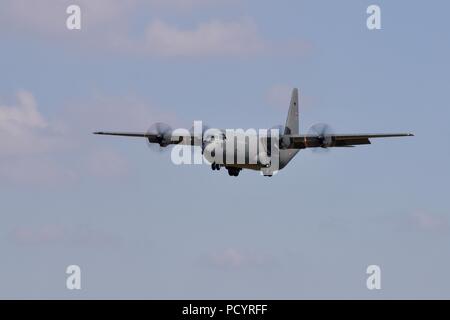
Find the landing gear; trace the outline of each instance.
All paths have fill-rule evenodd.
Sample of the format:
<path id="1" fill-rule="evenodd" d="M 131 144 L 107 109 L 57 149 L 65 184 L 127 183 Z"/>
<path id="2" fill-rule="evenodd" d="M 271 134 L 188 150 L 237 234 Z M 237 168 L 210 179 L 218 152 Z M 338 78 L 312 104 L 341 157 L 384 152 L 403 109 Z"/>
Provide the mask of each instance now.
<path id="1" fill-rule="evenodd" d="M 262 168 L 261 171 L 262 175 L 266 177 L 272 177 L 274 173 L 273 169 L 269 167 L 264 167 L 266 168 Z"/>
<path id="2" fill-rule="evenodd" d="M 211 169 L 214 170 L 220 170 L 220 164 L 212 163 L 211 165 Z"/>
<path id="3" fill-rule="evenodd" d="M 229 176 L 233 176 L 237 177 L 242 169 L 241 168 L 229 167 L 224 167 L 227 169 Z M 220 170 L 221 166 L 224 166 L 219 164 L 213 163 L 211 164 L 211 168 L 214 172 L 214 170 Z"/>
<path id="4" fill-rule="evenodd" d="M 233 176 L 237 177 L 242 169 L 238 168 L 229 167 L 227 168 L 229 176 Z"/>

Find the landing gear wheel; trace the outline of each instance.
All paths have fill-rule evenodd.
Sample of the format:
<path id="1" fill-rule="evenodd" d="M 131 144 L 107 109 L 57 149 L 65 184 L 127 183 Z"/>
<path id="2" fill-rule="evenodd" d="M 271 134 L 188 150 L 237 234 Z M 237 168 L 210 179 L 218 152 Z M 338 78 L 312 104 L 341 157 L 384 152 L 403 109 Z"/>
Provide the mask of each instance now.
<path id="1" fill-rule="evenodd" d="M 233 176 L 237 177 L 239 174 L 241 170 L 242 169 L 236 168 L 227 168 L 229 176 Z"/>

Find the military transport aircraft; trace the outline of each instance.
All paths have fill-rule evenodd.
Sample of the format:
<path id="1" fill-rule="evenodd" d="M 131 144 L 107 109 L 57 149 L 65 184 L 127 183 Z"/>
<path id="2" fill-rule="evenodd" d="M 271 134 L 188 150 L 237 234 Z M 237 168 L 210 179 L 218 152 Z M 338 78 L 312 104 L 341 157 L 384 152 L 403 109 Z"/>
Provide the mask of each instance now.
<path id="1" fill-rule="evenodd" d="M 312 126 L 307 134 L 300 134 L 299 129 L 298 88 L 293 88 L 290 105 L 285 126 L 270 130 L 266 135 L 253 131 L 257 139 L 251 140 L 247 131 L 241 143 L 236 143 L 236 135 L 230 137 L 227 130 L 214 129 L 212 132 L 203 128 L 198 132 L 185 130 L 180 134 L 178 130 L 173 130 L 167 125 L 163 123 L 156 123 L 146 132 L 94 132 L 94 134 L 133 137 L 142 137 L 147 139 L 149 144 L 155 144 L 163 148 L 170 145 L 199 146 L 206 160 L 210 163 L 213 170 L 218 170 L 222 167 L 226 168 L 230 176 L 238 176 L 242 169 L 250 169 L 259 171 L 265 176 L 271 176 L 279 170 L 283 169 L 295 156 L 300 150 L 310 148 L 353 147 L 371 144 L 370 138 L 380 138 L 414 136 L 410 133 L 360 134 L 335 134 L 330 131 L 330 126 L 323 124 L 317 124 Z M 253 148 L 250 141 L 257 141 L 257 146 Z M 226 147 L 231 140 L 233 142 L 232 147 Z M 218 150 L 223 151 L 220 156 Z"/>

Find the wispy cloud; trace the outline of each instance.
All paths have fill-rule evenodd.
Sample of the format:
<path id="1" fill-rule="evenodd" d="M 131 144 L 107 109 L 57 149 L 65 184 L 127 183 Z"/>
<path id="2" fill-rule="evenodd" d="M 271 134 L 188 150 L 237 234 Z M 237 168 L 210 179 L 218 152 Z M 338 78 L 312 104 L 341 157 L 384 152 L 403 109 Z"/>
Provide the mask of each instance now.
<path id="1" fill-rule="evenodd" d="M 448 215 L 431 210 L 417 209 L 394 214 L 381 215 L 376 219 L 377 223 L 380 223 L 393 229 L 396 231 L 421 233 L 431 235 L 437 235 L 448 234 L 450 231 L 450 221 Z"/>
<path id="2" fill-rule="evenodd" d="M 91 131 L 113 129 L 118 130 L 145 131 L 151 123 L 158 121 L 166 121 L 176 125 L 175 116 L 166 114 L 150 104 L 134 98 L 120 97 L 99 97 L 81 101 L 68 103 L 62 107 L 65 111 L 52 120 L 46 119 L 39 110 L 39 106 L 32 93 L 25 91 L 19 91 L 16 95 L 16 101 L 10 104 L 0 103 L 0 181 L 4 183 L 13 182 L 22 185 L 34 185 L 51 184 L 65 185 L 75 182 L 82 176 L 109 178 L 122 178 L 128 174 L 129 170 L 127 158 L 116 150 L 112 150 L 103 145 L 100 149 Z M 145 148 L 145 141 L 142 141 L 142 147 Z"/>
<path id="3" fill-rule="evenodd" d="M 249 268 L 260 267 L 266 267 L 272 265 L 274 262 L 274 258 L 268 255 L 251 251 L 248 251 L 230 247 L 223 250 L 215 251 L 207 255 L 206 263 L 209 265 L 216 268 L 233 269 Z"/>
<path id="4" fill-rule="evenodd" d="M 49 154 L 62 152 L 68 143 L 64 138 L 64 131 L 57 125 L 50 122 L 40 113 L 37 103 L 32 93 L 25 91 L 19 91 L 16 95 L 16 101 L 9 105 L 0 102 L 0 177 L 2 181 L 22 183 L 37 183 L 57 181 L 72 181 L 74 174 L 73 170 L 68 169 L 53 159 L 49 158 Z"/>
<path id="5" fill-rule="evenodd" d="M 191 25 L 173 24 L 159 18 L 158 12 L 163 8 L 183 10 L 195 8 L 206 8 L 217 5 L 236 5 L 240 1 L 176 0 L 125 1 L 113 0 L 98 0 L 94 1 L 80 0 L 76 2 L 82 8 L 82 32 L 67 31 L 65 24 L 67 17 L 66 8 L 72 1 L 59 1 L 43 0 L 37 5 L 32 5 L 26 0 L 13 0 L 0 3 L 0 30 L 12 30 L 23 35 L 40 35 L 80 48 L 92 50 L 145 55 L 159 57 L 243 57 L 271 54 L 295 54 L 305 51 L 306 47 L 303 42 L 295 40 L 277 43 L 263 37 L 253 18 L 232 17 L 225 19 L 206 18 Z M 149 12 L 148 21 L 141 23 L 140 31 L 136 30 L 135 21 L 138 14 L 142 19 L 142 12 Z M 163 16 L 170 16 L 173 10 Z"/>
<path id="6" fill-rule="evenodd" d="M 449 222 L 448 217 L 429 212 L 429 211 L 420 210 L 416 211 L 409 215 L 408 222 L 411 227 L 420 231 L 429 232 L 435 232 L 446 233 L 450 231 L 450 226 Z"/>
<path id="7" fill-rule="evenodd" d="M 0 156 L 15 156 L 19 155 L 41 153 L 49 150 L 62 143 L 58 138 L 58 131 L 56 127 L 51 126 L 39 111 L 34 97 L 30 92 L 24 91 L 19 91 L 16 95 L 16 100 L 11 106 L 0 102 Z"/>

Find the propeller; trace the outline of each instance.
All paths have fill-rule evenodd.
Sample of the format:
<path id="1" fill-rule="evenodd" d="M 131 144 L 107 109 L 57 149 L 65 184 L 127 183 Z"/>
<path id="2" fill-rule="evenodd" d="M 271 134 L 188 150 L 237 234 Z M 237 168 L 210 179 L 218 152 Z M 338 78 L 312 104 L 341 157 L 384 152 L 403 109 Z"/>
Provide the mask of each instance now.
<path id="1" fill-rule="evenodd" d="M 326 150 L 327 152 L 329 147 L 333 146 L 333 142 L 332 138 L 333 132 L 331 126 L 325 123 L 318 123 L 313 125 L 309 128 L 308 133 L 310 135 L 316 136 L 320 141 L 320 144 L 321 142 L 320 148 L 313 148 L 313 151 L 323 151 Z"/>
<path id="2" fill-rule="evenodd" d="M 172 136 L 172 128 L 167 124 L 162 122 L 158 122 L 151 125 L 147 131 L 147 134 L 152 135 L 148 137 L 147 145 L 150 149 L 161 152 L 170 144 Z"/>

